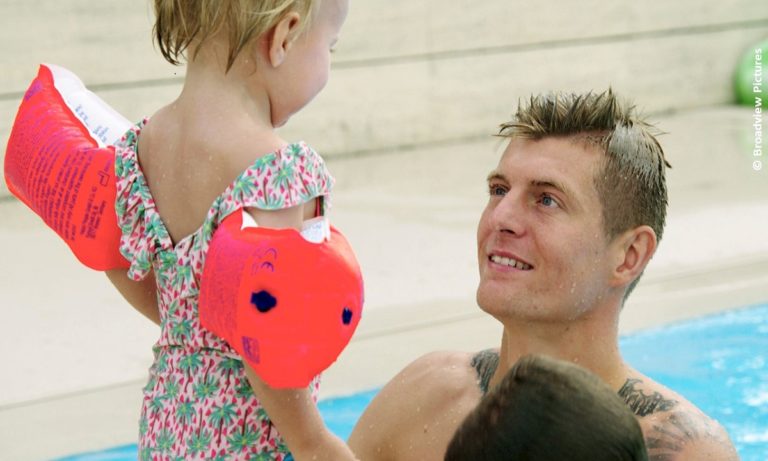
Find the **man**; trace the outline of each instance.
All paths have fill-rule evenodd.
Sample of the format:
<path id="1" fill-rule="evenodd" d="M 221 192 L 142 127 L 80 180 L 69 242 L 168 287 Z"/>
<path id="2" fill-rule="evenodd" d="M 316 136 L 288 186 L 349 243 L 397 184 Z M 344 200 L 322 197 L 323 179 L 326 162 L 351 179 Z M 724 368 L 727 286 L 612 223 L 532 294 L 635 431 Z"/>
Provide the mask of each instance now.
<path id="1" fill-rule="evenodd" d="M 623 361 L 618 346 L 618 321 L 621 308 L 655 251 L 663 232 L 667 203 L 664 154 L 649 125 L 635 116 L 633 108 L 618 100 L 610 90 L 601 94 L 551 94 L 534 97 L 520 108 L 512 121 L 501 126 L 500 135 L 510 139 L 496 169 L 488 177 L 489 200 L 478 225 L 478 255 L 480 278 L 477 294 L 478 306 L 504 324 L 499 349 L 477 353 L 433 352 L 414 361 L 387 384 L 363 413 L 348 442 L 361 460 L 442 460 L 452 435 L 488 389 L 496 386 L 519 358 L 528 354 L 541 354 L 573 362 L 593 372 L 620 395 L 639 420 L 651 460 L 738 460 L 738 455 L 723 428 L 678 394 L 641 374 Z"/>

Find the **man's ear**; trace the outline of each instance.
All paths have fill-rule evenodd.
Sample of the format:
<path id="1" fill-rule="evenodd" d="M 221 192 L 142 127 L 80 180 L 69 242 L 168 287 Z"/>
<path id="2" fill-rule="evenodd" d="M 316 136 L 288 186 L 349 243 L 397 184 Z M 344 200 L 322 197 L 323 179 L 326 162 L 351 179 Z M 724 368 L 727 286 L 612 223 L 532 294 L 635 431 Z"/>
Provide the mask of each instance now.
<path id="1" fill-rule="evenodd" d="M 650 226 L 644 225 L 624 232 L 616 238 L 612 244 L 612 251 L 615 256 L 612 275 L 611 279 L 614 286 L 625 286 L 630 284 L 634 280 L 639 277 L 655 252 L 657 245 L 657 239 L 654 231 Z"/>
<path id="2" fill-rule="evenodd" d="M 296 12 L 290 12 L 283 16 L 280 20 L 271 30 L 268 34 L 268 54 L 270 63 L 273 67 L 277 67 L 283 63 L 289 50 L 296 39 L 298 35 L 299 27 L 301 23 L 301 16 Z"/>

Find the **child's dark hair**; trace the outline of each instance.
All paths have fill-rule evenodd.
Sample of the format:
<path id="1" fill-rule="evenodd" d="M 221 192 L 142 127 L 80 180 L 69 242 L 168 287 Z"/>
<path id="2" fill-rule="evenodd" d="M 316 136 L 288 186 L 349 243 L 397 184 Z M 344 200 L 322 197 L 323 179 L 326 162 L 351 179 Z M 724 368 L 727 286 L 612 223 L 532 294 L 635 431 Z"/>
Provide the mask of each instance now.
<path id="1" fill-rule="evenodd" d="M 634 415 L 617 394 L 592 373 L 576 365 L 540 356 L 527 356 L 520 359 L 507 374 L 501 384 L 486 395 L 476 409 L 469 414 L 452 438 L 444 461 L 563 461 L 648 461 L 647 453 L 641 429 Z"/>

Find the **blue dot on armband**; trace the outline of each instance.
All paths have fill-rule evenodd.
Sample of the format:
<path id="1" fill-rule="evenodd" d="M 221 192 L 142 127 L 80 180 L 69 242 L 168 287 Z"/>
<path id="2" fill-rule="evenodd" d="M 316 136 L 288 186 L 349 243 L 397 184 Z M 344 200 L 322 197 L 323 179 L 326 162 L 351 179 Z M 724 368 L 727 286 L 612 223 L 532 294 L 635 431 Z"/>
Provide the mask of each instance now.
<path id="1" fill-rule="evenodd" d="M 345 307 L 342 313 L 342 320 L 344 324 L 345 325 L 349 325 L 351 322 L 353 315 L 353 313 L 349 308 Z"/>
<path id="2" fill-rule="evenodd" d="M 251 302 L 256 308 L 259 312 L 263 313 L 267 313 L 276 306 L 277 302 L 276 298 L 272 296 L 269 292 L 265 290 L 260 290 L 262 291 L 251 293 Z"/>

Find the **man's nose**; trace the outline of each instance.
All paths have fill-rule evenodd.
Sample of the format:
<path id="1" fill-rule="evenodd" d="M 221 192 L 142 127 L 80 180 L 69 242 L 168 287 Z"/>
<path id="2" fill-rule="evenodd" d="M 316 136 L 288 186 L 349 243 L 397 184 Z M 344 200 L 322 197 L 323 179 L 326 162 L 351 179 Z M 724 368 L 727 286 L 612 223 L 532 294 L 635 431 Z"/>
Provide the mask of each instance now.
<path id="1" fill-rule="evenodd" d="M 494 229 L 496 231 L 518 235 L 522 235 L 525 231 L 525 215 L 526 207 L 524 201 L 520 195 L 513 192 L 509 191 L 498 203 L 494 209 L 491 217 Z"/>

